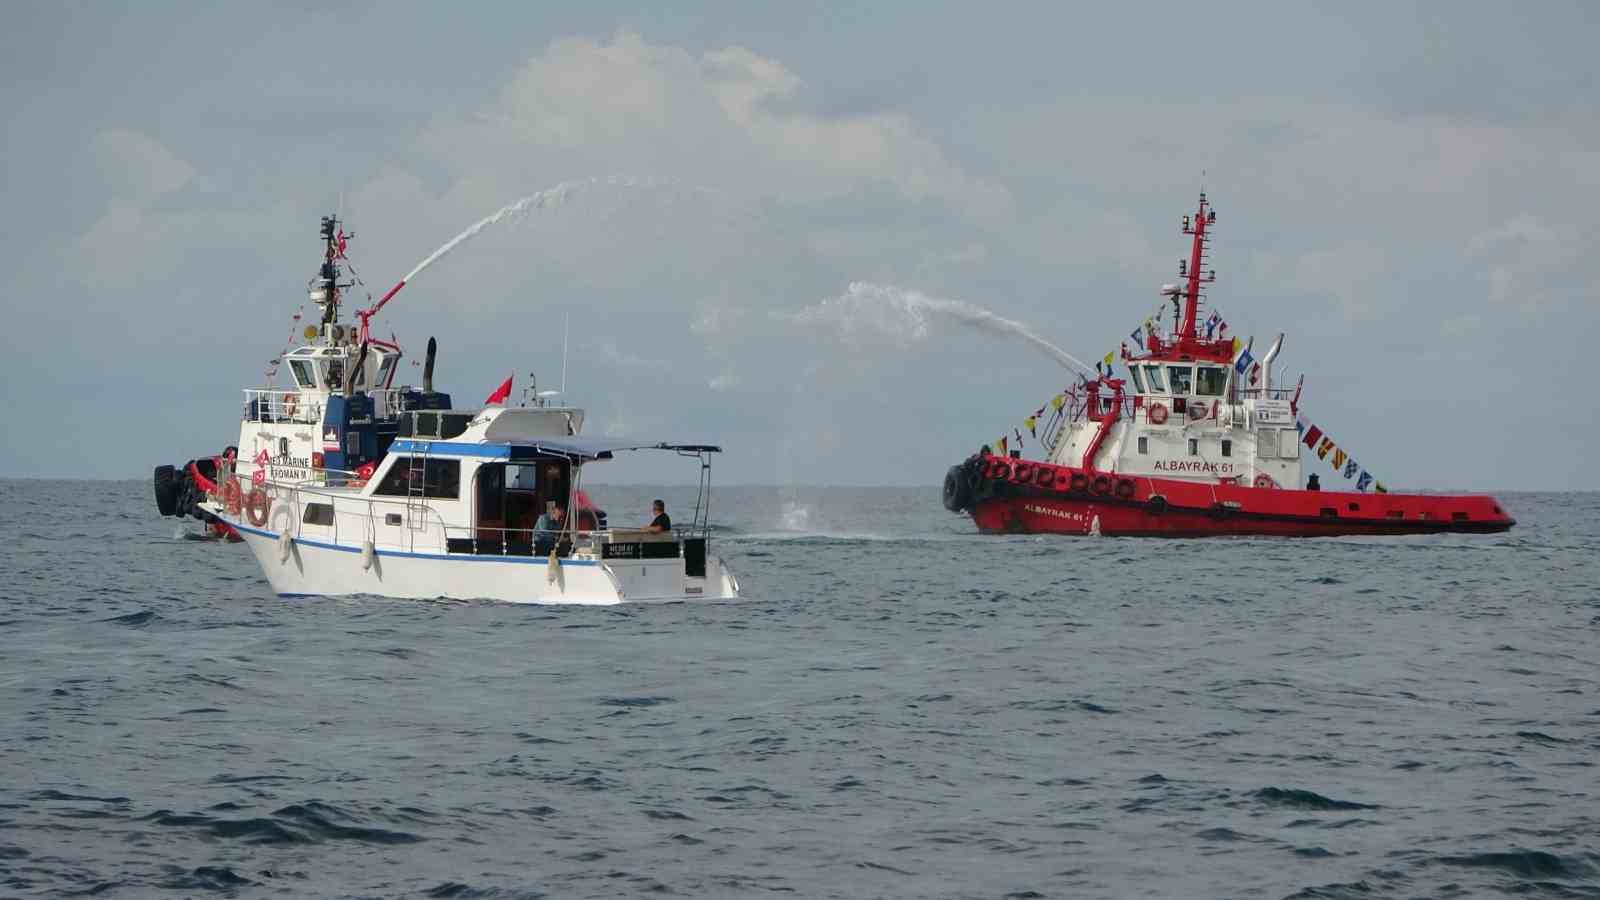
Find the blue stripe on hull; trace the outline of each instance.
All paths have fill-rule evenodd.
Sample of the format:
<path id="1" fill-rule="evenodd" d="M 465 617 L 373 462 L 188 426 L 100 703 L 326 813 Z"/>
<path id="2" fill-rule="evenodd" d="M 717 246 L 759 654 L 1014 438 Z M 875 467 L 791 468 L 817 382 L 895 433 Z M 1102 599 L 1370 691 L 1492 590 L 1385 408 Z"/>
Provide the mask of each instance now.
<path id="1" fill-rule="evenodd" d="M 375 548 L 375 555 L 381 557 L 428 559 L 455 562 L 495 562 L 547 566 L 547 557 L 533 556 L 529 557 L 455 554 L 443 554 L 423 553 L 389 550 Z M 293 544 L 350 553 L 361 553 L 361 548 L 334 544 L 302 538 L 290 538 Z M 238 531 L 268 538 L 276 541 L 280 534 L 223 519 Z M 561 566 L 600 566 L 600 561 L 561 558 Z"/>

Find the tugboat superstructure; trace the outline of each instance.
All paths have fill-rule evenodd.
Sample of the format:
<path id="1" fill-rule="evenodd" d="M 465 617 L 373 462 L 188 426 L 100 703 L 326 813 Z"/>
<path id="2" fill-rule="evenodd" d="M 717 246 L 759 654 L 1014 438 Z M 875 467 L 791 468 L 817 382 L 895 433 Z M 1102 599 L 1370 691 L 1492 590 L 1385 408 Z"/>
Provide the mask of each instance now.
<path id="1" fill-rule="evenodd" d="M 1491 496 L 1411 494 L 1321 491 L 1313 474 L 1307 489 L 1302 487 L 1302 448 L 1312 444 L 1317 429 L 1306 430 L 1299 408 L 1301 389 L 1273 385 L 1272 366 L 1284 346 L 1281 333 L 1256 364 L 1249 348 L 1209 327 L 1202 335 L 1199 314 L 1202 286 L 1215 280 L 1205 252 L 1216 215 L 1202 192 L 1195 217 L 1184 216 L 1183 231 L 1192 238 L 1190 257 L 1179 265 L 1185 283 L 1162 288 L 1175 307 L 1175 328 L 1169 335 L 1150 328 L 1138 353 L 1123 352 L 1128 378 L 1112 377 L 1109 370 L 1063 394 L 1056 418 L 1045 428 L 1043 461 L 1022 460 L 1020 451 L 987 447 L 948 472 L 943 501 L 951 511 L 970 512 L 981 531 L 1186 536 L 1236 534 L 1311 535 L 1505 531 L 1515 523 Z"/>

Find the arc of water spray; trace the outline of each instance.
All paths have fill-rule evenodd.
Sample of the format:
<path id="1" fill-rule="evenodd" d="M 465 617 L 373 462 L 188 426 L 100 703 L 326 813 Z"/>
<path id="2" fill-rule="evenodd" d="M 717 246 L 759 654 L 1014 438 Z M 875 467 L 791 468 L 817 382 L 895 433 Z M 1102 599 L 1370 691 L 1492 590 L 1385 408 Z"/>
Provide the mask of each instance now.
<path id="1" fill-rule="evenodd" d="M 369 320 L 402 288 L 426 269 L 484 229 L 512 216 L 531 210 L 560 205 L 570 195 L 587 188 L 606 186 L 641 187 L 677 184 L 676 179 L 647 177 L 609 176 L 566 181 L 522 198 L 481 219 L 439 247 L 415 266 L 370 309 L 359 314 Z"/>
<path id="2" fill-rule="evenodd" d="M 1020 338 L 1065 367 L 1089 373 L 1094 369 L 1034 332 L 1022 323 L 1002 317 L 985 308 L 961 301 L 932 297 L 913 290 L 864 282 L 852 282 L 846 293 L 800 312 L 793 317 L 802 322 L 818 322 L 832 320 L 847 328 L 857 320 L 855 312 L 883 308 L 901 313 L 911 320 L 912 336 L 920 338 L 926 334 L 925 313 L 933 313 L 979 330 L 998 335 Z"/>

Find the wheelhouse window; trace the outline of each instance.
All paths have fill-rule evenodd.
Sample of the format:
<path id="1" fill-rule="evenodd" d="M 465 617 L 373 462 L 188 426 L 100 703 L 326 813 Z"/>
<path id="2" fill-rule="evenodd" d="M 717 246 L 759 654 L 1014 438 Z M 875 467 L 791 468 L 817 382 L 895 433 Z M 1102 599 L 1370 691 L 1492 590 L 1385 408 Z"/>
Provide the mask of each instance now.
<path id="1" fill-rule="evenodd" d="M 1219 367 L 1199 366 L 1196 373 L 1196 393 L 1202 396 L 1220 397 L 1224 393 L 1227 380 L 1226 370 Z"/>
<path id="2" fill-rule="evenodd" d="M 1160 366 L 1156 365 L 1148 365 L 1144 367 L 1150 391 L 1154 393 L 1165 393 L 1166 389 Z"/>
<path id="3" fill-rule="evenodd" d="M 386 355 L 382 361 L 376 378 L 373 384 L 374 389 L 386 387 L 391 373 L 396 361 L 396 357 Z"/>
<path id="4" fill-rule="evenodd" d="M 1145 393 L 1144 383 L 1140 367 L 1136 366 L 1130 366 L 1129 371 L 1135 386 L 1136 392 L 1141 394 Z"/>
<path id="5" fill-rule="evenodd" d="M 1175 395 L 1186 395 L 1191 392 L 1193 367 L 1189 366 L 1167 366 L 1171 388 L 1171 392 Z"/>
<path id="6" fill-rule="evenodd" d="M 298 387 L 303 390 L 314 389 L 317 385 L 313 367 L 310 362 L 300 359 L 290 359 L 290 365 L 291 373 Z"/>
<path id="7" fill-rule="evenodd" d="M 459 498 L 460 460 L 428 459 L 419 467 L 415 458 L 406 456 L 395 457 L 389 471 L 375 489 L 374 494 L 385 496 L 418 496 L 437 499 L 455 499 Z M 416 478 L 423 479 L 420 485 L 413 484 Z"/>

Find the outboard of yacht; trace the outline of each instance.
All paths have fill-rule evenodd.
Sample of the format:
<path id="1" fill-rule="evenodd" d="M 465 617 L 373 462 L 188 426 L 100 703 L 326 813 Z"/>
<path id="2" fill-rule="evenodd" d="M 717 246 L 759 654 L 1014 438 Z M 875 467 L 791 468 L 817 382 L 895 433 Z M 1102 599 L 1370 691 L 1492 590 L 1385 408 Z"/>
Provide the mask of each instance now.
<path id="1" fill-rule="evenodd" d="M 727 565 L 709 552 L 710 463 L 714 445 L 583 438 L 573 424 L 581 410 L 539 405 L 531 407 L 402 412 L 398 435 L 369 478 L 325 468 L 314 474 L 289 467 L 250 470 L 225 465 L 219 475 L 222 486 L 203 506 L 243 536 L 275 592 L 284 595 L 375 595 L 403 598 L 487 599 L 518 603 L 600 604 L 738 598 L 739 582 Z M 700 493 L 689 523 L 664 533 L 608 527 L 604 513 L 590 505 L 580 486 L 583 469 L 624 451 L 662 450 L 697 460 L 700 467 Z M 540 515 L 558 505 L 571 512 L 553 530 Z"/>

